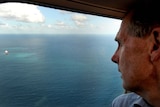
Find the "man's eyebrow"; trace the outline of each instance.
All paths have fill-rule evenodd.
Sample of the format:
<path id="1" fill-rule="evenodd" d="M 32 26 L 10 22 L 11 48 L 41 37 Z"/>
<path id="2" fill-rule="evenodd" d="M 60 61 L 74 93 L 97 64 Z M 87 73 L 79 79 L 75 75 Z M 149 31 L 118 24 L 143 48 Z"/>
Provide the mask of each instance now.
<path id="1" fill-rule="evenodd" d="M 117 42 L 119 42 L 120 41 L 118 35 L 120 32 L 118 31 L 116 36 L 114 40 Z"/>
<path id="2" fill-rule="evenodd" d="M 116 36 L 115 41 L 119 42 L 119 40 Z"/>

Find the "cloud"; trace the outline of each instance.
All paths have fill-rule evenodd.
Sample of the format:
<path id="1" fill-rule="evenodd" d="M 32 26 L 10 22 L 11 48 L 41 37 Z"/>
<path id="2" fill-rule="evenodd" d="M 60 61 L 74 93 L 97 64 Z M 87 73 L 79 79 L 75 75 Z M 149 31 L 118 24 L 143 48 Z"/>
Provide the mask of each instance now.
<path id="1" fill-rule="evenodd" d="M 29 4 L 15 3 L 3 3 L 5 4 L 0 4 L 0 17 L 7 19 L 12 19 L 17 21 L 28 22 L 36 23 L 40 23 L 44 22 L 45 18 L 38 9 L 37 6 Z"/>
<path id="2" fill-rule="evenodd" d="M 0 21 L 0 26 L 2 26 L 7 25 L 5 23 L 1 22 Z"/>
<path id="3" fill-rule="evenodd" d="M 77 26 L 82 26 L 86 24 L 87 18 L 85 15 L 81 14 L 74 14 L 72 17 L 72 19 Z"/>
<path id="4" fill-rule="evenodd" d="M 54 25 L 61 26 L 63 26 L 61 27 L 66 26 L 64 22 L 60 21 L 56 21 L 58 22 Z"/>
<path id="5" fill-rule="evenodd" d="M 66 30 L 73 29 L 73 27 L 69 25 L 62 21 L 58 21 L 54 24 L 55 26 L 54 27 L 55 29 L 59 29 Z"/>

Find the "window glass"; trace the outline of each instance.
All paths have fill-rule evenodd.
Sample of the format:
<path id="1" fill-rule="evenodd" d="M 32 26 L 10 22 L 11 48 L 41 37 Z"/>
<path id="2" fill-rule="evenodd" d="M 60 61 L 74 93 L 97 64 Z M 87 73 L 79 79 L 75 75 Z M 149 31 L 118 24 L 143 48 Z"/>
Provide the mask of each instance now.
<path id="1" fill-rule="evenodd" d="M 112 63 L 111 60 L 112 55 L 116 49 L 117 45 L 114 41 L 115 36 L 119 28 L 121 20 L 113 19 L 105 17 L 96 16 L 85 14 L 77 13 L 38 6 L 36 5 L 16 3 L 5 3 L 0 5 L 0 106 L 3 107 L 109 107 L 114 97 L 123 92 L 119 73 L 118 73 L 116 64 Z"/>

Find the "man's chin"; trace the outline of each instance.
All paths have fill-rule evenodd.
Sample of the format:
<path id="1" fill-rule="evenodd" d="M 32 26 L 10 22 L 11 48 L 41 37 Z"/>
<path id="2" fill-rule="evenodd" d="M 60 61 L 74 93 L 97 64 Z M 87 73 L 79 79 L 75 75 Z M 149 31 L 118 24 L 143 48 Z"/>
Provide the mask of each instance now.
<path id="1" fill-rule="evenodd" d="M 124 90 L 128 92 L 129 90 L 130 92 L 130 88 L 123 82 L 123 86 Z"/>

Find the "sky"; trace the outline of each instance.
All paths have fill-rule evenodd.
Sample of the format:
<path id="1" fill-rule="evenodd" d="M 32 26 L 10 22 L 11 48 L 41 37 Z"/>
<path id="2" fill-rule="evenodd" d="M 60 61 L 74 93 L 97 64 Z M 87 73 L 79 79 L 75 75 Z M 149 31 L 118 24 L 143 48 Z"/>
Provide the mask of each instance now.
<path id="1" fill-rule="evenodd" d="M 0 4 L 0 34 L 106 34 L 104 35 L 109 34 L 115 35 L 117 33 L 120 26 L 121 20 L 104 17 L 97 16 L 93 15 L 78 13 L 62 10 L 51 8 L 34 5 L 21 3 L 2 3 L 4 4 Z"/>

